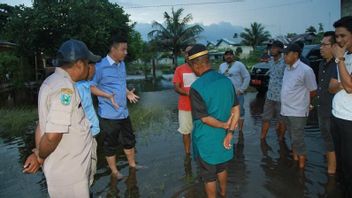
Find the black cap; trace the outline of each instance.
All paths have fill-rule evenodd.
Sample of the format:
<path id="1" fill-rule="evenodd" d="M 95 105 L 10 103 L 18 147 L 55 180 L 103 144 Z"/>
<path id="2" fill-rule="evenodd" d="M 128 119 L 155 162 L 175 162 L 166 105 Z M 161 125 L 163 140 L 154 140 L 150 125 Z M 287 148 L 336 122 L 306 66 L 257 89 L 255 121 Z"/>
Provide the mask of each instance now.
<path id="1" fill-rule="evenodd" d="M 301 50 L 300 46 L 295 43 L 291 44 L 290 44 L 285 48 L 283 50 L 284 53 L 293 52 L 299 52 L 297 53 L 301 54 Z"/>
<path id="2" fill-rule="evenodd" d="M 200 44 L 195 44 L 188 52 L 188 60 L 192 60 L 197 58 L 208 54 L 208 51 L 204 45 Z"/>
<path id="3" fill-rule="evenodd" d="M 284 44 L 280 41 L 276 40 L 272 42 L 271 46 L 273 47 L 277 47 L 283 49 L 284 48 Z"/>
<path id="4" fill-rule="evenodd" d="M 64 42 L 60 47 L 57 53 L 56 57 L 53 61 L 53 66 L 61 66 L 66 63 L 71 63 L 80 59 L 84 59 L 90 61 L 88 62 L 94 63 L 98 62 L 101 58 L 100 56 L 96 55 L 93 54 L 88 48 L 84 42 L 78 40 L 72 39 L 69 40 Z"/>
<path id="5" fill-rule="evenodd" d="M 224 54 L 224 55 L 228 55 L 229 54 L 234 55 L 233 50 L 226 50 Z"/>

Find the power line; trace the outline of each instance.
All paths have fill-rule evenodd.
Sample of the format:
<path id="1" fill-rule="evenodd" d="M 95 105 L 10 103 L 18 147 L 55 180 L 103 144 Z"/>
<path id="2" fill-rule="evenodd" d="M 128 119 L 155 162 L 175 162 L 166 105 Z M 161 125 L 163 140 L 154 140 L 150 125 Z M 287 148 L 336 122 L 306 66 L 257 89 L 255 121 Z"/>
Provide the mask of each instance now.
<path id="1" fill-rule="evenodd" d="M 235 3 L 239 2 L 243 2 L 245 0 L 233 0 L 229 1 L 210 1 L 206 2 L 190 3 L 186 3 L 172 4 L 168 4 L 150 5 L 143 5 L 137 6 L 123 7 L 126 9 L 131 9 L 148 8 L 152 8 L 165 7 L 182 6 L 191 6 L 206 5 L 223 4 Z"/>

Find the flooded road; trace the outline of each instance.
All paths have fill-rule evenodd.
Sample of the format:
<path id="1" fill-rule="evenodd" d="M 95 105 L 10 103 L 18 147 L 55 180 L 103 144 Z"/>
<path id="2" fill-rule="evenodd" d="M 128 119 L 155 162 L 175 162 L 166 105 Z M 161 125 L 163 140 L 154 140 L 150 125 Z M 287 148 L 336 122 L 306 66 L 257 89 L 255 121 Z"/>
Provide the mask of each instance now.
<path id="1" fill-rule="evenodd" d="M 177 131 L 177 96 L 173 90 L 140 93 L 141 101 L 137 104 L 130 107 L 132 121 L 137 137 L 137 162 L 149 168 L 136 171 L 128 168 L 128 163 L 124 156 L 120 154 L 118 166 L 122 173 L 127 177 L 123 180 L 118 182 L 110 178 L 110 172 L 103 156 L 99 155 L 98 169 L 92 191 L 94 197 L 123 197 L 136 198 L 140 197 L 171 198 L 201 198 L 205 196 L 203 186 L 198 177 L 198 170 L 195 162 L 191 159 L 186 159 L 183 152 L 182 137 Z M 276 122 L 272 123 L 266 142 L 260 142 L 261 118 L 262 106 L 265 98 L 254 93 L 246 93 L 246 114 L 243 135 L 235 134 L 235 157 L 230 163 L 229 174 L 228 197 L 290 197 L 294 198 L 301 197 L 341 197 L 341 193 L 335 177 L 326 175 L 326 160 L 323 154 L 323 141 L 320 136 L 319 130 L 315 127 L 314 123 L 306 127 L 305 140 L 307 145 L 308 157 L 307 165 L 304 171 L 300 171 L 290 156 L 290 141 L 286 136 L 286 144 L 277 142 L 274 126 Z M 30 151 L 30 140 L 33 135 L 33 126 L 25 135 L 17 137 L 1 136 L 0 141 L 0 197 L 47 197 L 44 174 L 40 172 L 34 175 L 22 174 L 22 164 L 24 159 Z"/>

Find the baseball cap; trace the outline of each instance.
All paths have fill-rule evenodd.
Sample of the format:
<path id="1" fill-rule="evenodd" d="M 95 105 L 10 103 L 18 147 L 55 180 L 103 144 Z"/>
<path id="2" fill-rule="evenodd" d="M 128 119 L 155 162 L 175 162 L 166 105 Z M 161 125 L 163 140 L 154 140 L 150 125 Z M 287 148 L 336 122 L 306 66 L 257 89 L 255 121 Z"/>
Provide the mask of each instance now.
<path id="1" fill-rule="evenodd" d="M 195 44 L 188 52 L 188 60 L 192 60 L 197 58 L 208 54 L 208 51 L 204 45 L 200 44 Z"/>
<path id="2" fill-rule="evenodd" d="M 284 48 L 284 44 L 280 41 L 276 40 L 272 42 L 271 46 L 273 47 L 277 47 L 283 49 Z"/>
<path id="3" fill-rule="evenodd" d="M 66 63 L 71 63 L 80 59 L 84 59 L 90 61 L 88 62 L 94 63 L 98 62 L 101 58 L 101 57 L 92 53 L 88 48 L 84 42 L 77 40 L 73 39 L 69 39 L 71 40 L 68 40 L 63 43 L 62 44 L 58 50 L 56 57 L 53 61 L 53 66 L 60 66 Z"/>
<path id="4" fill-rule="evenodd" d="M 283 50 L 284 53 L 293 52 L 299 52 L 297 53 L 301 54 L 301 50 L 302 51 L 300 46 L 295 43 L 291 44 L 290 44 L 285 48 Z"/>

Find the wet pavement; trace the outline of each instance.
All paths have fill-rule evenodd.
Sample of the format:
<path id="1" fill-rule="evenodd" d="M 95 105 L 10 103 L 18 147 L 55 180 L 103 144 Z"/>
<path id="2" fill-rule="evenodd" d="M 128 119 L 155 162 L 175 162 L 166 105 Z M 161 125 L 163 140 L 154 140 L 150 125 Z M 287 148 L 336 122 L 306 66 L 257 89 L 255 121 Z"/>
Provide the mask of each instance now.
<path id="1" fill-rule="evenodd" d="M 181 136 L 177 131 L 177 96 L 172 89 L 162 91 L 141 93 L 141 101 L 136 105 L 131 106 L 131 112 L 132 124 L 136 130 L 137 140 L 137 162 L 149 168 L 138 170 L 129 169 L 127 161 L 122 154 L 119 158 L 118 167 L 126 177 L 123 181 L 116 181 L 110 177 L 110 172 L 102 155 L 99 156 L 98 169 L 92 191 L 93 197 L 125 197 L 136 198 L 140 197 L 191 198 L 201 198 L 205 196 L 202 182 L 198 178 L 198 171 L 195 161 L 184 156 Z M 314 121 L 306 128 L 305 139 L 307 145 L 308 159 L 305 170 L 300 170 L 290 156 L 290 140 L 286 136 L 286 143 L 279 143 L 276 138 L 275 127 L 275 121 L 273 121 L 266 142 L 260 142 L 261 118 L 262 106 L 265 98 L 255 93 L 246 93 L 246 112 L 243 136 L 235 134 L 235 158 L 230 162 L 228 190 L 228 197 L 290 197 L 294 198 L 301 197 L 341 197 L 341 193 L 335 177 L 326 175 L 326 160 L 323 154 L 323 142 Z M 32 175 L 22 174 L 22 162 L 29 152 L 31 132 L 19 137 L 10 137 L 0 136 L 0 197 L 48 197 L 43 172 Z"/>

